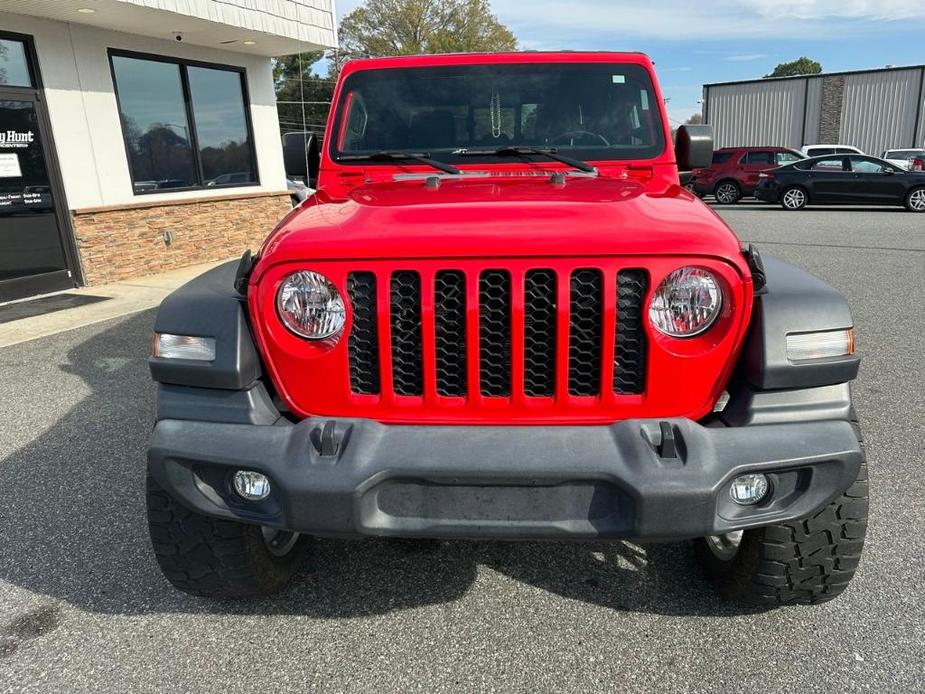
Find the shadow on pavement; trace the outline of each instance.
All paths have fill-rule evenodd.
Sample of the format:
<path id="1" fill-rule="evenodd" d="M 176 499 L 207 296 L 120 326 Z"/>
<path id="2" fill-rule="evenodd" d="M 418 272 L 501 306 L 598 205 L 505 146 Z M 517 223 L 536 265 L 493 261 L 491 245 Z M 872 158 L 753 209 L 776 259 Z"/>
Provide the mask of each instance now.
<path id="1" fill-rule="evenodd" d="M 714 596 L 702 578 L 687 544 L 654 545 L 644 549 L 622 542 L 555 543 L 443 542 L 384 540 L 341 541 L 318 540 L 306 566 L 286 591 L 270 598 L 251 602 L 216 602 L 189 597 L 173 589 L 162 577 L 150 551 L 144 505 L 144 453 L 154 414 L 154 391 L 145 362 L 154 312 L 148 311 L 107 327 L 69 351 L 64 372 L 80 376 L 91 391 L 50 428 L 0 463 L 0 580 L 90 611 L 115 614 L 173 613 L 301 614 L 323 618 L 342 618 L 376 614 L 457 600 L 471 588 L 480 565 L 554 594 L 620 610 L 672 614 L 728 615 L 737 613 Z M 48 380 L 62 379 L 49 365 Z"/>

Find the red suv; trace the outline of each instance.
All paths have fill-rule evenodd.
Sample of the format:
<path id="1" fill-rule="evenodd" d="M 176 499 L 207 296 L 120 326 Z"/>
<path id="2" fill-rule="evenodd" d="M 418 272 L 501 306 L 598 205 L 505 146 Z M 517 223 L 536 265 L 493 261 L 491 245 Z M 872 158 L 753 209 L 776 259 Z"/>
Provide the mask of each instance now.
<path id="1" fill-rule="evenodd" d="M 734 204 L 745 196 L 752 196 L 757 185 L 760 172 L 795 162 L 806 157 L 797 151 L 780 147 L 732 147 L 720 149 L 714 152 L 710 167 L 694 171 L 690 187 L 698 196 L 714 195 L 719 204 Z"/>
<path id="2" fill-rule="evenodd" d="M 153 551 L 166 577 L 182 591 L 221 598 L 260 595 L 280 588 L 296 573 L 315 536 L 517 540 L 693 540 L 698 558 L 723 596 L 746 603 L 769 606 L 830 601 L 848 585 L 860 558 L 867 518 L 867 475 L 848 384 L 859 371 L 850 308 L 839 292 L 801 269 L 747 247 L 701 200 L 680 186 L 681 173 L 709 165 L 713 151 L 710 126 L 681 126 L 672 149 L 670 125 L 651 61 L 642 54 L 569 52 L 408 56 L 350 61 L 341 71 L 320 156 L 317 190 L 271 232 L 257 255 L 216 267 L 170 295 L 157 313 L 151 372 L 158 385 L 157 419 L 148 453 L 147 509 Z"/>

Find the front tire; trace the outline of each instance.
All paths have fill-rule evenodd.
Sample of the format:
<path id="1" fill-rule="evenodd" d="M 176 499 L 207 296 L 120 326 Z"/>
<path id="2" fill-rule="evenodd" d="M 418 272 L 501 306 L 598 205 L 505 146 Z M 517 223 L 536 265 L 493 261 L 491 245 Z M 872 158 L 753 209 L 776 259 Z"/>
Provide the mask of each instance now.
<path id="1" fill-rule="evenodd" d="M 742 196 L 742 190 L 735 181 L 727 180 L 719 183 L 714 190 L 714 196 L 717 202 L 724 205 L 734 204 L 740 200 Z"/>
<path id="2" fill-rule="evenodd" d="M 238 598 L 262 596 L 276 591 L 285 586 L 301 565 L 308 549 L 309 537 L 206 516 L 191 511 L 171 497 L 149 474 L 147 481 L 147 512 L 150 536 L 157 561 L 164 575 L 176 588 L 191 595 L 218 598 Z"/>
<path id="3" fill-rule="evenodd" d="M 723 597 L 747 606 L 766 607 L 827 602 L 842 593 L 851 581 L 858 566 L 866 533 L 869 507 L 867 465 L 863 460 L 857 479 L 841 496 L 809 518 L 715 537 L 695 540 L 695 552 L 708 578 Z"/>
<path id="4" fill-rule="evenodd" d="M 808 196 L 805 190 L 796 186 L 786 188 L 781 192 L 780 203 L 783 209 L 790 211 L 802 210 L 808 202 Z"/>
<path id="5" fill-rule="evenodd" d="M 904 201 L 904 205 L 908 211 L 919 213 L 925 212 L 925 187 L 918 187 L 911 190 L 907 195 Z"/>

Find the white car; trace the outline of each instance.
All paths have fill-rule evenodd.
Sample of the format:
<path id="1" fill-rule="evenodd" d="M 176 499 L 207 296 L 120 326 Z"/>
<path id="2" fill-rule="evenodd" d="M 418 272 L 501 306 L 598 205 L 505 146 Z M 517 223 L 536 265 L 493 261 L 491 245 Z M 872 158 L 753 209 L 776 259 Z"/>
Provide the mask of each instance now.
<path id="1" fill-rule="evenodd" d="M 851 145 L 833 144 L 815 144 L 813 145 L 806 145 L 802 147 L 801 152 L 808 157 L 823 156 L 837 154 L 857 154 L 864 155 L 865 153 L 859 149 Z"/>
<path id="2" fill-rule="evenodd" d="M 920 171 L 925 170 L 925 149 L 890 149 L 882 153 L 881 158 L 898 167 L 908 170 Z"/>

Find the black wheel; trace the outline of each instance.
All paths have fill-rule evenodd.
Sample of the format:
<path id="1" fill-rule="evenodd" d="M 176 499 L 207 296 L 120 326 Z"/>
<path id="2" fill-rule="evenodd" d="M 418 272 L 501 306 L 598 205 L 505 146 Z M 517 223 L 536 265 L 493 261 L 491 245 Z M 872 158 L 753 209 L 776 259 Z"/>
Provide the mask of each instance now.
<path id="1" fill-rule="evenodd" d="M 770 607 L 797 604 L 814 604 L 829 601 L 843 592 L 852 579 L 860 560 L 866 532 L 868 515 L 868 482 L 866 462 L 862 462 L 858 477 L 851 487 L 832 503 L 812 516 L 801 520 L 695 540 L 695 551 L 709 579 L 724 597 L 744 605 Z"/>
<path id="2" fill-rule="evenodd" d="M 717 184 L 714 190 L 714 196 L 717 202 L 721 204 L 733 204 L 739 201 L 743 195 L 740 187 L 735 181 L 729 180 L 725 180 Z"/>
<path id="3" fill-rule="evenodd" d="M 803 209 L 808 202 L 808 196 L 805 190 L 797 186 L 792 186 L 783 190 L 780 197 L 780 204 L 786 210 L 793 211 Z"/>
<path id="4" fill-rule="evenodd" d="M 150 536 L 156 558 L 165 577 L 177 588 L 192 595 L 219 598 L 237 598 L 265 595 L 281 589 L 299 568 L 307 551 L 309 538 L 295 533 L 208 517 L 191 511 L 172 497 L 148 474 L 147 487 L 147 512 Z"/>
<path id="5" fill-rule="evenodd" d="M 908 211 L 919 213 L 925 212 L 925 187 L 918 187 L 911 190 L 907 195 L 904 201 L 904 205 Z"/>

